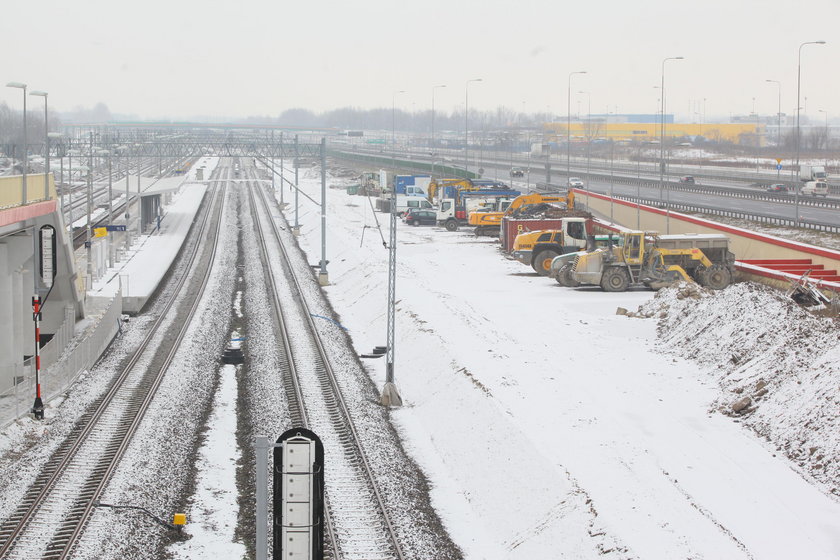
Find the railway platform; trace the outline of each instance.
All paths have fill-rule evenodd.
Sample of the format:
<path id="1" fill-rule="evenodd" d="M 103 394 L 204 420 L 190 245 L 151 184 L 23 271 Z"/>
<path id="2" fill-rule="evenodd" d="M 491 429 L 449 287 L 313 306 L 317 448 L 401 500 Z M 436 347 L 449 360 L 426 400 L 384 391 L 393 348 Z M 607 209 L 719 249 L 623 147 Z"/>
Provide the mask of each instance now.
<path id="1" fill-rule="evenodd" d="M 141 203 L 155 209 L 155 220 L 147 219 L 142 234 L 124 235 L 121 244 L 94 242 L 90 248 L 82 247 L 74 252 L 72 238 L 61 215 L 52 174 L 49 178 L 49 191 L 43 191 L 43 176 L 27 175 L 30 196 L 23 202 L 21 177 L 3 177 L 0 192 L 0 429 L 28 413 L 35 395 L 34 325 L 31 300 L 36 293 L 44 303 L 41 316 L 40 379 L 45 404 L 60 394 L 82 373 L 95 363 L 121 328 L 120 319 L 124 313 L 138 313 L 155 291 L 176 257 L 187 235 L 206 188 L 205 184 L 193 183 L 195 171 L 187 175 L 143 189 Z M 42 230 L 55 239 L 45 241 Z"/>

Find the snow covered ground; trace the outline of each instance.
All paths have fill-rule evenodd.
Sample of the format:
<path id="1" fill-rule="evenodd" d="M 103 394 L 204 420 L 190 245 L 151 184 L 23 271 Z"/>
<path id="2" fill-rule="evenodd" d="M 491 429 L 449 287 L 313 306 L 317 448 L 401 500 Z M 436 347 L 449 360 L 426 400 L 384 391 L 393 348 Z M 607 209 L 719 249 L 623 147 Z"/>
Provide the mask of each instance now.
<path id="1" fill-rule="evenodd" d="M 411 451 L 431 480 L 434 504 L 468 559 L 572 558 L 715 559 L 840 558 L 840 504 L 831 494 L 829 477 L 819 483 L 771 444 L 746 427 L 757 414 L 735 419 L 718 411 L 740 396 L 726 380 L 732 370 L 724 362 L 740 344 L 741 320 L 783 330 L 791 316 L 777 317 L 777 307 L 763 308 L 767 293 L 748 302 L 736 288 L 706 297 L 702 306 L 683 300 L 678 313 L 642 318 L 615 315 L 617 306 L 632 310 L 644 305 L 661 305 L 648 290 L 608 295 L 595 288 L 567 289 L 502 256 L 494 242 L 462 232 L 448 233 L 439 228 L 414 228 L 398 223 L 396 380 L 407 405 L 392 414 Z M 368 201 L 335 188 L 328 190 L 328 254 L 331 285 L 326 290 L 360 355 L 385 342 L 387 252 L 378 234 L 367 229 L 377 226 Z M 790 368 L 807 387 L 817 366 L 836 394 L 838 357 L 835 350 L 790 360 Z M 317 207 L 301 197 L 302 246 L 316 262 L 320 253 L 320 221 Z M 805 420 L 784 407 L 785 396 L 795 396 L 790 388 L 762 420 L 767 426 Z M 301 187 L 318 200 L 320 185 L 316 169 L 303 171 Z M 784 336 L 759 349 L 765 355 L 788 355 Z M 380 387 L 384 380 L 383 360 L 368 360 L 369 373 Z M 668 338 L 668 320 L 688 333 L 694 323 L 706 327 L 683 337 Z M 825 412 L 827 433 L 836 433 L 836 405 Z M 823 465 L 838 452 L 821 449 Z M 387 240 L 387 216 L 378 214 Z M 767 437 L 791 437 L 792 428 Z M 754 381 L 752 371 L 739 386 Z"/>

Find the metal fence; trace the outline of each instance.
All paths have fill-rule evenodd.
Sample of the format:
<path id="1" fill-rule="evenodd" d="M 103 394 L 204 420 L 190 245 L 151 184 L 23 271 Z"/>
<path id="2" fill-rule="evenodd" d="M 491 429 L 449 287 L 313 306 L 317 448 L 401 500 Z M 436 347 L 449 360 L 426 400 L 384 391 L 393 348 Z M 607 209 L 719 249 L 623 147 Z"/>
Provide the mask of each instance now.
<path id="1" fill-rule="evenodd" d="M 78 377 L 84 371 L 90 369 L 103 353 L 119 330 L 122 311 L 122 294 L 118 292 L 105 311 L 92 331 L 77 342 L 72 342 L 75 323 L 75 318 L 72 308 L 65 312 L 65 319 L 55 336 L 42 350 L 42 370 L 40 374 L 42 397 L 45 403 L 64 392 Z M 19 371 L 13 372 L 14 386 L 0 394 L 0 428 L 4 427 L 29 411 L 34 401 L 35 391 L 34 365 L 31 360 L 27 360 L 22 367 L 18 366 Z"/>

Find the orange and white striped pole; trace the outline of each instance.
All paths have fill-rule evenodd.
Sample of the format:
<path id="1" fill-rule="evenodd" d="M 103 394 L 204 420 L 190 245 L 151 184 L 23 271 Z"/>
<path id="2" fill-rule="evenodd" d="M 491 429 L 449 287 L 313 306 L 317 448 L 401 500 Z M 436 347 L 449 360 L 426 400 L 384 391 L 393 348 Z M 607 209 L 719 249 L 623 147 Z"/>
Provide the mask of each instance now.
<path id="1" fill-rule="evenodd" d="M 40 330 L 41 308 L 41 301 L 39 295 L 34 295 L 32 299 L 33 313 L 33 318 L 35 326 L 35 352 L 34 356 L 35 362 L 35 375 L 36 395 L 34 404 L 31 411 L 36 419 L 40 420 L 44 418 L 44 408 L 41 395 L 40 377 Z"/>

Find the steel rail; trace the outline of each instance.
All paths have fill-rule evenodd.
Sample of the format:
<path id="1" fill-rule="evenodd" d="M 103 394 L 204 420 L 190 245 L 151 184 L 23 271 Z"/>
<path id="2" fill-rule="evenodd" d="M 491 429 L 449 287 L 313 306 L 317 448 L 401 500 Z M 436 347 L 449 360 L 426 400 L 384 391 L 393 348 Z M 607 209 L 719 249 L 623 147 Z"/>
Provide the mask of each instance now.
<path id="1" fill-rule="evenodd" d="M 383 497 L 374 478 L 372 469 L 362 446 L 356 427 L 350 414 L 330 361 L 313 318 L 300 281 L 292 266 L 292 262 L 278 230 L 277 223 L 271 217 L 271 212 L 263 189 L 258 182 L 256 188 L 263 208 L 268 217 L 274 236 L 285 260 L 285 267 L 288 271 L 287 276 L 293 283 L 294 289 L 299 296 L 297 300 L 303 311 L 304 319 L 312 336 L 312 340 L 315 344 L 328 382 L 328 387 L 322 388 L 330 391 L 338 415 L 330 413 L 332 423 L 343 422 L 339 429 L 343 428 L 349 431 L 355 454 L 360 461 L 365 476 L 375 497 L 379 513 L 384 521 L 390 543 L 396 556 L 400 560 L 404 560 L 404 556 L 397 537 L 395 528 L 388 514 Z M 336 542 L 334 551 L 337 555 L 340 550 Z M 253 195 L 253 188 L 249 184 L 249 189 Z M 255 211 L 255 215 L 259 220 L 259 213 Z"/>
<path id="2" fill-rule="evenodd" d="M 107 414 L 113 414 L 110 406 L 118 394 L 179 296 L 188 276 L 186 272 L 178 279 L 171 296 L 129 361 L 104 394 L 93 403 L 91 412 L 85 414 L 66 441 L 60 446 L 52 460 L 27 493 L 22 506 L 5 521 L 0 529 L 0 536 L 8 535 L 0 547 L 0 558 L 5 558 L 27 528 L 35 514 L 44 507 L 50 494 L 99 423 Z M 63 519 L 61 530 L 56 532 L 62 535 L 51 542 L 52 550 L 45 551 L 44 558 L 66 558 L 91 512 L 93 502 L 109 478 L 128 443 L 118 448 L 119 453 L 113 454 L 105 467 L 97 466 L 94 471 L 99 479 L 95 491 L 84 504 L 71 510 L 73 519 Z M 199 239 L 188 259 L 185 270 L 190 270 L 202 246 L 200 239 L 204 236 L 215 207 L 221 206 L 217 202 L 220 189 L 214 189 L 213 196 L 204 213 L 197 235 Z M 124 444 L 130 437 L 149 403 L 145 403 L 137 411 L 133 429 L 123 431 Z M 221 219 L 219 218 L 213 243 L 213 255 L 215 253 Z M 202 284 L 202 292 L 213 264 L 212 260 Z M 166 369 L 165 365 L 156 376 L 161 379 Z M 195 297 L 194 308 L 201 297 Z M 73 527 L 71 532 L 66 529 L 67 524 Z M 179 346 L 175 342 L 172 353 Z"/>

